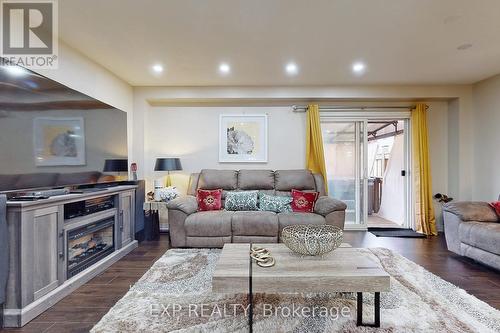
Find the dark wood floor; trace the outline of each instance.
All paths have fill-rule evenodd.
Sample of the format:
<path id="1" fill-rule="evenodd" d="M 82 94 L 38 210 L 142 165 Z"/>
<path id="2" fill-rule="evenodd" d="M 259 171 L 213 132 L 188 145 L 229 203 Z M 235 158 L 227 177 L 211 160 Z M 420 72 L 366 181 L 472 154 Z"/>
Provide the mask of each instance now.
<path id="1" fill-rule="evenodd" d="M 10 329 L 0 330 L 2 332 L 88 332 L 100 319 L 127 291 L 169 247 L 167 236 L 162 235 L 160 241 L 142 242 L 139 247 L 107 270 L 84 285 L 45 312 L 21 329 Z M 368 232 L 346 232 L 344 239 L 354 247 L 385 247 L 395 251 L 421 265 L 431 272 L 460 287 L 500 310 L 500 273 L 467 259 L 455 255 L 447 251 L 445 241 L 442 235 L 428 239 L 390 238 L 378 238 Z"/>

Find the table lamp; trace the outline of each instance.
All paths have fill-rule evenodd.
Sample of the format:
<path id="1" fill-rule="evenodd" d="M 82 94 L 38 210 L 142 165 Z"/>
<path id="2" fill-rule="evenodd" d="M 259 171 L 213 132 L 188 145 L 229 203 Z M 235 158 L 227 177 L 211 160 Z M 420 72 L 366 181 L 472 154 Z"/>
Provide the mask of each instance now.
<path id="1" fill-rule="evenodd" d="M 126 159 L 106 159 L 105 162 L 103 172 L 114 172 L 118 173 L 117 179 L 121 180 L 125 180 L 128 179 L 128 175 L 125 179 L 121 179 L 126 177 L 121 176 L 119 173 L 124 172 L 128 173 L 128 160 Z"/>
<path id="2" fill-rule="evenodd" d="M 182 168 L 181 163 L 179 158 L 157 158 L 156 160 L 155 167 L 154 171 L 167 171 L 167 176 L 166 187 L 171 186 L 170 171 L 175 171 L 182 170 Z"/>

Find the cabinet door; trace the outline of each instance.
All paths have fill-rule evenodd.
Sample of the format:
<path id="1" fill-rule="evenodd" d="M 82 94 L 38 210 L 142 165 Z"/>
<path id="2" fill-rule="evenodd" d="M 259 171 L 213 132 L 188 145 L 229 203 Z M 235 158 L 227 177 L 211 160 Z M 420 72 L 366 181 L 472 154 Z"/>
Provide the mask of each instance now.
<path id="1" fill-rule="evenodd" d="M 60 216 L 58 207 L 48 207 L 50 208 L 38 209 L 33 212 L 32 227 L 32 234 L 33 238 L 31 255 L 33 262 L 31 267 L 32 271 L 33 285 L 33 297 L 34 301 L 57 287 L 60 283 L 58 277 L 58 266 L 60 261 L 59 254 L 59 218 Z"/>
<path id="2" fill-rule="evenodd" d="M 121 243 L 121 248 L 129 243 L 134 239 L 135 207 L 135 197 L 134 192 L 126 192 L 121 194 L 120 195 L 120 221 Z"/>

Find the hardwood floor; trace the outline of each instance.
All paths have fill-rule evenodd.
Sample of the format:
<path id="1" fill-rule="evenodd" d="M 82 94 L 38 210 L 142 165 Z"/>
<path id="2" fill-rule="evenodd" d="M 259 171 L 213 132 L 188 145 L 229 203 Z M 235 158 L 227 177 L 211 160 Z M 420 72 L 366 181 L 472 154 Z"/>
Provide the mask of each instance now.
<path id="1" fill-rule="evenodd" d="M 168 238 L 162 234 L 160 241 L 142 242 L 139 247 L 104 272 L 87 283 L 65 298 L 21 329 L 5 329 L 0 332 L 88 332 L 100 319 L 129 289 L 169 247 Z M 345 232 L 345 241 L 355 247 L 386 247 L 421 265 L 431 272 L 460 287 L 500 310 L 500 273 L 470 260 L 453 254 L 446 249 L 445 239 L 443 235 L 427 239 L 392 238 L 376 237 L 368 232 Z"/>

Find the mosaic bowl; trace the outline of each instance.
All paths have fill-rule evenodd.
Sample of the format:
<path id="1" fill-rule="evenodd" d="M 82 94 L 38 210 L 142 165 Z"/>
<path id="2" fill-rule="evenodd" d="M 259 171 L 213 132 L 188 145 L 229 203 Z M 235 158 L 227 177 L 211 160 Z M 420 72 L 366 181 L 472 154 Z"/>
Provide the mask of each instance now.
<path id="1" fill-rule="evenodd" d="M 332 251 L 341 245 L 343 238 L 343 232 L 340 228 L 330 225 L 294 225 L 285 227 L 282 232 L 282 242 L 291 250 L 296 253 L 303 255 L 308 255 L 312 256 L 323 255 Z"/>

